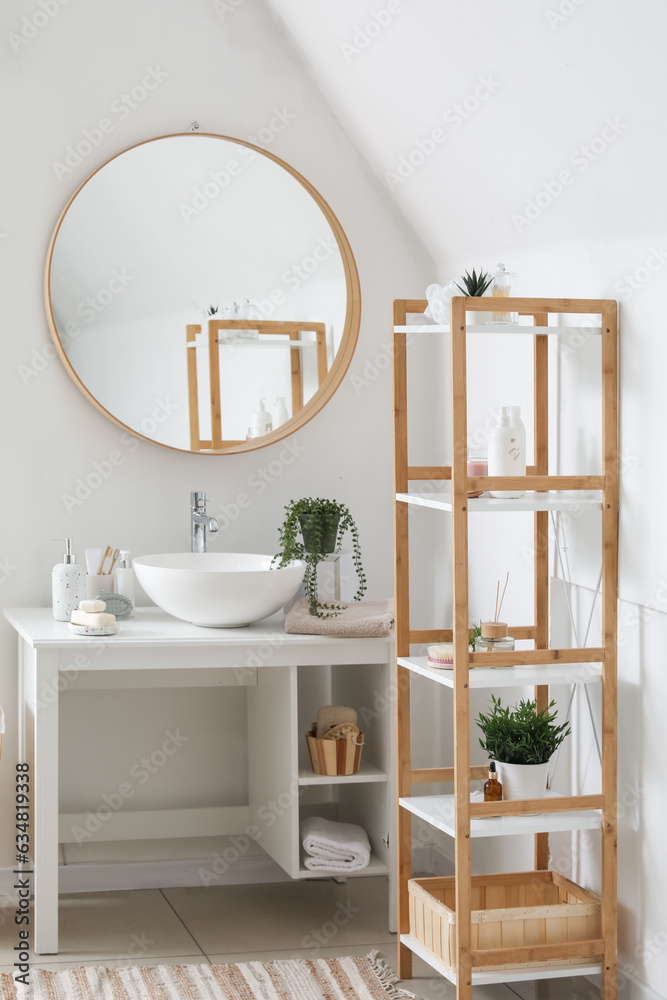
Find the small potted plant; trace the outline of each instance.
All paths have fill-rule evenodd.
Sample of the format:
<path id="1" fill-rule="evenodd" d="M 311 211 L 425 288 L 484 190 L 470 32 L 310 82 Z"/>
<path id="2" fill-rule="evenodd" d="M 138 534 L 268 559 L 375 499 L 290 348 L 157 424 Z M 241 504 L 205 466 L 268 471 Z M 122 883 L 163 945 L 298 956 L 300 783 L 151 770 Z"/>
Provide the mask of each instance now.
<path id="1" fill-rule="evenodd" d="M 499 779 L 503 787 L 503 799 L 539 798 L 545 795 L 550 761 L 553 755 L 571 730 L 568 724 L 555 725 L 557 711 L 550 711 L 555 705 L 554 700 L 542 711 L 536 713 L 536 702 L 521 700 L 518 706 L 502 707 L 500 699 L 492 695 L 492 708 L 488 714 L 480 713 L 476 723 L 483 733 L 480 744 L 491 760 L 495 761 L 499 767 Z"/>
<path id="2" fill-rule="evenodd" d="M 317 567 L 329 554 L 340 551 L 345 533 L 349 530 L 352 536 L 353 548 L 353 560 L 359 584 L 354 600 L 360 600 L 366 589 L 366 578 L 363 570 L 357 527 L 347 506 L 336 501 L 318 498 L 305 498 L 291 502 L 285 507 L 287 513 L 279 534 L 281 549 L 272 562 L 280 569 L 294 560 L 304 560 L 306 564 L 304 585 L 310 613 L 321 618 L 333 617 L 341 611 L 336 606 L 319 601 L 317 587 Z"/>
<path id="3" fill-rule="evenodd" d="M 493 275 L 480 269 L 478 274 L 474 267 L 471 275 L 467 270 L 460 279 L 460 283 L 455 281 L 456 286 L 462 294 L 468 297 L 483 297 L 493 282 Z M 484 325 L 491 321 L 491 312 L 466 311 L 466 324 L 471 325 Z"/>

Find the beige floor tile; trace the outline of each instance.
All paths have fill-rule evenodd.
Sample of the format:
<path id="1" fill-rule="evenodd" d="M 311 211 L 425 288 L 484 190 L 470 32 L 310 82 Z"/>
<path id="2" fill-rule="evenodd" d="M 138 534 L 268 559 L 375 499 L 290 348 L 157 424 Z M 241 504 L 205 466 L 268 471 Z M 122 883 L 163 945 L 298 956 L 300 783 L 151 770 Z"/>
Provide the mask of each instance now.
<path id="1" fill-rule="evenodd" d="M 332 880 L 202 888 L 180 888 L 163 891 L 201 948 L 207 955 L 278 951 L 361 944 L 368 942 L 393 942 L 396 938 L 388 930 L 387 880 L 383 877 L 348 880 L 344 885 Z"/>
<path id="2" fill-rule="evenodd" d="M 131 965 L 133 961 L 149 957 L 200 955 L 200 950 L 159 890 L 126 891 L 64 895 L 60 897 L 59 910 L 60 947 L 58 956 L 34 956 L 37 963 L 121 960 Z"/>

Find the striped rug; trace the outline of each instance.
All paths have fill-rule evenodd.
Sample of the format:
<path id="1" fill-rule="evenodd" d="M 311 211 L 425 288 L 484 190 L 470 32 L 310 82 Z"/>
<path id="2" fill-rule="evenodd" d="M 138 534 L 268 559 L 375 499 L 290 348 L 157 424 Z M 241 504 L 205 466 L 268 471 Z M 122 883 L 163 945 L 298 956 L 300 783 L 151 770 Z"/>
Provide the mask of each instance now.
<path id="1" fill-rule="evenodd" d="M 83 967 L 57 972 L 31 970 L 29 989 L 19 984 L 18 991 L 11 974 L 1 974 L 1 1000 L 93 1000 L 389 1000 L 415 1000 L 413 994 L 397 987 L 397 978 L 374 951 L 366 957 L 347 957 L 335 959 L 299 960 L 216 965 L 198 964 L 178 966 L 132 967 L 117 969 L 98 967 Z"/>

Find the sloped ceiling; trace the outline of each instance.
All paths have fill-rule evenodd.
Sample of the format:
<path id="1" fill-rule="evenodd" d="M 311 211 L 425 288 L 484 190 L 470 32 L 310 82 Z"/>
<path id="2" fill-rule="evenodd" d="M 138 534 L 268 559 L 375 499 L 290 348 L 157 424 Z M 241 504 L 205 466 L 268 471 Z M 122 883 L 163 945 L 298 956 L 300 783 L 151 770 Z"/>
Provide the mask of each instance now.
<path id="1" fill-rule="evenodd" d="M 663 162 L 665 143 L 660 97 L 664 92 L 663 41 L 667 24 L 667 8 L 656 0 L 631 5 L 619 0 L 514 0 L 509 4 L 439 0 L 337 0 L 329 3 L 310 0 L 267 0 L 287 28 L 309 70 L 358 148 L 440 266 L 488 247 L 512 260 L 544 242 L 615 239 L 652 231 L 657 208 L 665 217 Z"/>

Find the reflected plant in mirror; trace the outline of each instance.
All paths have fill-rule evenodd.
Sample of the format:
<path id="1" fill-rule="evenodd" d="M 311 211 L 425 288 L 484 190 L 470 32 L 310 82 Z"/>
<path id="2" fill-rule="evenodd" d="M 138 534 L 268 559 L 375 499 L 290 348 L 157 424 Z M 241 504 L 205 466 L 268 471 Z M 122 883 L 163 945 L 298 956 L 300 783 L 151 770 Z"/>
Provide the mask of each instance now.
<path id="1" fill-rule="evenodd" d="M 339 612 L 337 606 L 318 600 L 317 567 L 329 555 L 341 551 L 343 539 L 347 531 L 351 532 L 353 548 L 352 557 L 358 580 L 358 588 L 353 600 L 360 601 L 368 586 L 362 565 L 358 529 L 348 507 L 337 501 L 318 498 L 303 498 L 297 501 L 292 501 L 284 508 L 287 512 L 279 533 L 281 551 L 274 557 L 272 565 L 280 569 L 297 560 L 304 560 L 306 564 L 304 583 L 310 614 L 322 618 L 336 617 Z"/>
<path id="2" fill-rule="evenodd" d="M 338 220 L 317 191 L 292 167 L 262 149 L 222 136 L 189 133 L 148 140 L 118 154 L 87 178 L 64 208 L 49 246 L 45 281 L 47 314 L 58 352 L 79 389 L 107 416 L 132 432 L 169 447 L 200 453 L 243 451 L 276 441 L 307 422 L 333 394 L 348 367 L 358 335 L 360 308 L 359 280 L 351 250 Z M 247 435 L 259 398 L 288 402 L 289 418 L 272 421 L 273 430 L 263 435 Z M 156 408 L 165 418 L 153 419 Z"/>

